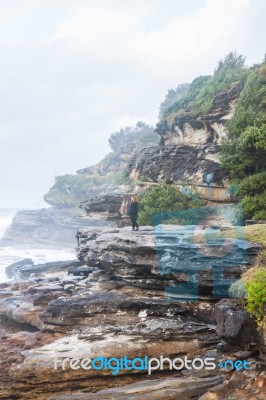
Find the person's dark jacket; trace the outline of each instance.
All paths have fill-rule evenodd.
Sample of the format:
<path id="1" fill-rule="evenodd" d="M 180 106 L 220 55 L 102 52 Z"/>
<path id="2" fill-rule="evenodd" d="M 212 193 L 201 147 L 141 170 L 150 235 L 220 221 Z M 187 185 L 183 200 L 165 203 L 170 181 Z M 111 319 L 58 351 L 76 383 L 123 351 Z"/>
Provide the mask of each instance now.
<path id="1" fill-rule="evenodd" d="M 132 218 L 137 218 L 138 214 L 139 204 L 138 202 L 132 202 L 130 203 L 129 212 L 129 216 Z"/>

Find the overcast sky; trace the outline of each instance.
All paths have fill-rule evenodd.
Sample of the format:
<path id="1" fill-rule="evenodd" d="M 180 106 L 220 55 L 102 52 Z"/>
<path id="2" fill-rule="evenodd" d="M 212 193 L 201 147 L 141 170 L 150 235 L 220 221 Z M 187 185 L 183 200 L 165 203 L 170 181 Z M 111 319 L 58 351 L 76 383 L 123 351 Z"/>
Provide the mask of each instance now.
<path id="1" fill-rule="evenodd" d="M 139 120 L 156 125 L 158 108 L 168 89 L 202 74 L 212 73 L 218 61 L 232 50 L 247 56 L 247 64 L 263 61 L 265 52 L 266 26 L 265 22 L 266 0 L 0 0 L 0 190 L 0 207 L 36 208 L 43 206 L 42 197 L 52 185 L 56 175 L 74 173 L 78 169 L 94 164 L 109 152 L 108 138 L 112 132 L 126 125 L 133 125 Z"/>

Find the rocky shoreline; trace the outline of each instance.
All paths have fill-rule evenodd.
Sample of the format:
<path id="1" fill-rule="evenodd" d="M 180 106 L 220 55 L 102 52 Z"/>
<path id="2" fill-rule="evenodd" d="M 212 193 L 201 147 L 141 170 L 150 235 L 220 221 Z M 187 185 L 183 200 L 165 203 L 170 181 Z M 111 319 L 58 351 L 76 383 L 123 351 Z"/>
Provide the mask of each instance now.
<path id="1" fill-rule="evenodd" d="M 82 212 L 73 211 L 72 209 L 51 207 L 34 210 L 23 210 L 16 213 L 12 220 L 11 224 L 0 241 L 0 246 L 13 246 L 25 248 L 35 248 L 39 247 L 56 249 L 71 248 L 75 246 L 75 235 L 78 229 L 91 225 L 96 226 L 102 226 L 101 221 L 88 219 L 82 215 Z"/>
<path id="2" fill-rule="evenodd" d="M 182 244 L 180 240 L 180 227 L 172 225 L 170 230 L 162 225 L 155 233 L 153 227 L 145 227 L 137 233 L 127 228 L 108 228 L 92 227 L 78 231 L 77 260 L 36 266 L 28 260 L 7 268 L 9 276 L 17 279 L 0 285 L 1 350 L 0 399 L 42 400 L 99 399 L 189 399 L 264 399 L 266 382 L 265 365 L 265 350 L 254 323 L 242 308 L 238 300 L 222 300 L 214 295 L 210 268 L 199 267 L 199 298 L 182 299 L 178 294 L 177 285 L 188 285 L 190 275 L 193 281 L 193 266 L 208 262 L 212 270 L 219 267 L 219 261 L 228 263 L 227 276 L 235 279 L 252 266 L 259 249 L 258 245 L 244 241 L 227 239 L 213 247 L 208 243 L 193 244 L 188 240 L 191 235 L 182 233 Z M 55 358 L 116 357 L 159 357 L 163 355 L 172 359 L 176 357 L 199 358 L 213 357 L 216 361 L 246 359 L 251 365 L 250 370 L 240 371 L 217 368 L 213 370 L 191 370 L 184 368 L 180 370 L 156 370 L 150 375 L 145 372 L 124 370 L 113 376 L 110 370 L 73 370 L 67 364 L 65 369 L 54 367 Z M 176 269 L 177 260 L 186 262 L 187 271 Z M 162 271 L 160 263 L 168 268 Z M 225 290 L 226 281 L 220 289 Z M 167 290 L 174 287 L 175 291 Z"/>

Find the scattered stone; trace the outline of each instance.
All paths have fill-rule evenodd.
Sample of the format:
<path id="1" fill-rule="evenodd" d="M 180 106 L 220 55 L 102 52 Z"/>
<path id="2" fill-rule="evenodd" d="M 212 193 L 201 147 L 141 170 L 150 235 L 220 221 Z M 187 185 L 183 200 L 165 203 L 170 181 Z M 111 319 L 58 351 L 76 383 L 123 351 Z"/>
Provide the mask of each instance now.
<path id="1" fill-rule="evenodd" d="M 19 279 L 21 276 L 21 271 L 26 268 L 30 268 L 34 267 L 34 263 L 31 258 L 27 258 L 20 261 L 13 263 L 5 268 L 5 271 L 8 278 L 10 279 L 14 278 L 15 279 Z M 29 274 L 24 273 L 24 275 L 22 272 L 23 277 L 27 278 L 28 276 L 29 278 Z"/>
<path id="2" fill-rule="evenodd" d="M 259 337 L 256 324 L 255 322 L 244 309 L 240 301 L 236 300 L 227 299 L 223 299 L 215 305 L 215 315 L 217 323 L 217 334 L 228 341 L 237 343 L 241 342 L 245 346 L 247 346 L 253 342 L 259 342 Z"/>

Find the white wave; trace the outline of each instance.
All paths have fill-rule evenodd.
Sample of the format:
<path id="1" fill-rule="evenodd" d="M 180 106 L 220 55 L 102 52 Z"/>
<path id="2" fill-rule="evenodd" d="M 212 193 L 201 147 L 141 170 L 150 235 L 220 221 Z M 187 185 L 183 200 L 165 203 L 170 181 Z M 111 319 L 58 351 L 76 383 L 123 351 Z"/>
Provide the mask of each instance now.
<path id="1" fill-rule="evenodd" d="M 12 221 L 12 219 L 18 210 L 18 209 L 0 208 L 0 239 L 2 238 L 7 228 L 11 225 Z"/>
<path id="2" fill-rule="evenodd" d="M 63 261 L 75 259 L 75 253 L 74 249 L 56 249 L 34 248 L 18 248 L 11 246 L 4 246 L 0 248 L 0 282 L 9 281 L 5 273 L 5 267 L 13 263 L 21 260 L 25 258 L 31 258 L 35 264 L 41 264 L 46 262 L 55 261 Z M 0 208 L 0 239 L 10 224 L 11 224 L 13 216 L 15 215 L 18 210 L 10 209 L 4 209 Z"/>
<path id="3" fill-rule="evenodd" d="M 5 267 L 13 263 L 21 260 L 25 258 L 31 258 L 35 264 L 40 264 L 51 261 L 63 261 L 75 259 L 75 251 L 73 250 L 63 249 L 61 250 L 37 248 L 29 249 L 19 249 L 9 246 L 5 247 L 0 247 L 0 282 L 9 281 L 5 273 Z"/>
<path id="4" fill-rule="evenodd" d="M 0 239 L 1 239 L 9 225 L 10 225 L 12 221 L 12 217 L 6 217 L 0 216 Z"/>

